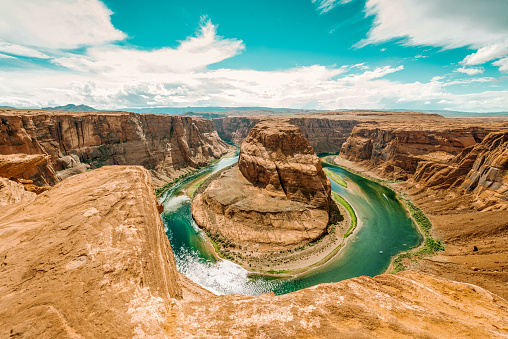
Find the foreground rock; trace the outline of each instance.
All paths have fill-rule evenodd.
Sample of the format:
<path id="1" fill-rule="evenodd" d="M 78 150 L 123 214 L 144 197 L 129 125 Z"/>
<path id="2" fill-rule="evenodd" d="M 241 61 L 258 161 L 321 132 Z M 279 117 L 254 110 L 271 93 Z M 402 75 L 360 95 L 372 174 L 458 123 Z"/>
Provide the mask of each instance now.
<path id="1" fill-rule="evenodd" d="M 238 167 L 225 172 L 202 193 L 194 199 L 192 209 L 197 224 L 219 239 L 223 238 L 229 242 L 254 252 L 278 251 L 296 247 L 316 239 L 325 233 L 329 218 L 330 184 L 321 167 L 319 159 L 314 153 L 311 147 L 298 128 L 284 121 L 267 121 L 260 123 L 253 128 L 241 148 Z"/>
<path id="2" fill-rule="evenodd" d="M 281 296 L 266 294 L 256 297 L 247 297 L 238 295 L 220 296 L 204 301 L 182 302 L 180 314 L 172 321 L 179 326 L 176 332 L 182 338 L 328 338 L 502 338 L 508 335 L 508 302 L 477 286 L 452 281 L 420 273 L 410 271 L 394 275 L 381 275 L 373 278 L 359 277 L 332 284 L 323 284 Z"/>
<path id="3" fill-rule="evenodd" d="M 149 172 L 140 167 L 109 166 L 64 180 L 49 191 L 37 196 L 34 200 L 5 207 L 0 212 L 0 323 L 0 337 L 61 338 L 85 337 L 90 338 L 108 337 L 112 338 L 157 335 L 162 335 L 165 320 L 170 311 L 169 304 L 173 298 L 181 298 L 181 289 L 172 252 L 158 213 Z"/>
<path id="4" fill-rule="evenodd" d="M 45 154 L 51 156 L 48 164 L 33 170 L 26 179 L 32 179 L 36 185 L 52 185 L 60 180 L 54 172 L 67 170 L 59 176 L 63 178 L 86 170 L 86 165 L 67 167 L 68 162 L 60 160 L 67 156 L 76 155 L 81 162 L 87 163 L 93 168 L 109 165 L 140 165 L 151 171 L 156 186 L 161 186 L 184 173 L 201 166 L 207 165 L 211 160 L 219 158 L 233 148 L 220 139 L 212 122 L 204 119 L 168 115 L 140 114 L 124 112 L 73 112 L 34 110 L 0 109 L 0 154 L 24 153 L 29 154 Z"/>

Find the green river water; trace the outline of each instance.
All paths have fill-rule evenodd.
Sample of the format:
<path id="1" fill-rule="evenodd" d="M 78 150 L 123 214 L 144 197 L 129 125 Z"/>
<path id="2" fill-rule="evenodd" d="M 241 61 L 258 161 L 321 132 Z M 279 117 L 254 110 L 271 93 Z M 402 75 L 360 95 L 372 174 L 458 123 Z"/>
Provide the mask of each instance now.
<path id="1" fill-rule="evenodd" d="M 165 230 L 171 244 L 179 271 L 205 288 L 217 294 L 233 294 L 256 295 L 272 291 L 276 294 L 284 294 L 322 283 L 329 283 L 363 275 L 374 276 L 384 272 L 390 263 L 391 257 L 421 243 L 423 239 L 406 211 L 396 198 L 393 191 L 375 182 L 371 181 L 340 168 L 326 164 L 322 165 L 347 180 L 348 188 L 344 188 L 331 180 L 332 190 L 346 199 L 356 211 L 360 228 L 350 238 L 346 247 L 324 265 L 297 277 L 287 278 L 277 278 L 251 274 L 240 266 L 227 260 L 216 261 L 206 244 L 206 235 L 198 228 L 191 215 L 191 200 L 181 192 L 192 180 L 203 174 L 217 171 L 236 162 L 238 156 L 221 160 L 221 161 L 204 169 L 199 173 L 179 183 L 164 193 L 161 199 L 164 205 L 164 211 L 162 215 Z"/>

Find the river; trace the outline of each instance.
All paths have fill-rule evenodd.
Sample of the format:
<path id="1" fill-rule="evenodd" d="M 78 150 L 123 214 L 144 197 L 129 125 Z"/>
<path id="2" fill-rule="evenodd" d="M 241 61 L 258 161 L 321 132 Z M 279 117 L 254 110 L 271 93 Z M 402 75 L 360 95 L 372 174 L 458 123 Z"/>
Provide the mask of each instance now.
<path id="1" fill-rule="evenodd" d="M 360 228 L 348 240 L 348 245 L 323 266 L 312 270 L 301 276 L 289 278 L 277 278 L 251 274 L 240 266 L 227 260 L 216 261 L 206 241 L 206 236 L 198 227 L 191 216 L 191 199 L 183 193 L 183 189 L 192 181 L 203 174 L 215 172 L 238 161 L 238 156 L 226 158 L 179 183 L 164 193 L 160 200 L 164 205 L 164 211 L 162 215 L 163 224 L 173 250 L 178 270 L 203 287 L 217 294 L 241 294 L 254 296 L 267 292 L 278 294 L 288 293 L 321 283 L 329 283 L 363 275 L 374 276 L 384 272 L 390 264 L 391 257 L 421 243 L 423 239 L 404 208 L 395 197 L 395 192 L 381 185 L 340 168 L 326 164 L 322 165 L 341 176 L 349 184 L 347 189 L 331 180 L 332 190 L 346 199 L 352 206 L 357 214 Z"/>

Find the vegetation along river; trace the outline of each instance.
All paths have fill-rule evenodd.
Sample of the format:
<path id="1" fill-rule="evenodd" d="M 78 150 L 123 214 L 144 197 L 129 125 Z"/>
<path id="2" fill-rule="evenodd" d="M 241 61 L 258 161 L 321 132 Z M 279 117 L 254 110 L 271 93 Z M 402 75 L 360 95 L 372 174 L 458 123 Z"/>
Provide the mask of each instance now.
<path id="1" fill-rule="evenodd" d="M 276 294 L 284 294 L 322 283 L 329 283 L 363 275 L 374 276 L 383 273 L 390 264 L 391 257 L 421 243 L 423 239 L 404 208 L 396 198 L 393 191 L 375 182 L 366 179 L 341 168 L 326 164 L 322 165 L 345 179 L 348 184 L 347 189 L 330 180 L 332 191 L 340 195 L 350 203 L 356 212 L 360 228 L 348 240 L 348 245 L 333 258 L 323 265 L 297 277 L 278 278 L 251 274 L 240 266 L 227 260 L 217 261 L 207 242 L 205 234 L 198 228 L 191 215 L 191 199 L 183 193 L 185 187 L 199 176 L 217 171 L 238 161 L 238 156 L 230 158 L 226 158 L 177 184 L 163 194 L 160 200 L 164 203 L 164 211 L 162 215 L 164 226 L 174 252 L 178 270 L 200 285 L 217 294 L 233 294 L 256 295 L 272 291 Z"/>

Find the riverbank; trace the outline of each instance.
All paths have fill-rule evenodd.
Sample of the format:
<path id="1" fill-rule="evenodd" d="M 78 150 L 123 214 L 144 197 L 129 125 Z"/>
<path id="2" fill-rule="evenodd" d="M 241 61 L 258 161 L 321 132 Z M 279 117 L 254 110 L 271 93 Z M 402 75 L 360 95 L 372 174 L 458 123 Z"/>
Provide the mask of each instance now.
<path id="1" fill-rule="evenodd" d="M 326 163 L 340 167 L 350 171 L 367 179 L 372 180 L 396 192 L 398 200 L 407 211 L 417 228 L 419 233 L 423 236 L 423 240 L 421 244 L 397 255 L 392 257 L 390 264 L 383 273 L 396 273 L 405 270 L 411 261 L 419 260 L 425 257 L 429 257 L 439 252 L 444 250 L 444 244 L 440 241 L 434 239 L 431 233 L 432 228 L 432 224 L 430 220 L 421 209 L 417 207 L 407 195 L 398 187 L 394 185 L 398 181 L 385 180 L 372 171 L 364 168 L 362 166 L 347 160 L 337 155 L 338 156 L 328 156 L 323 159 Z"/>

